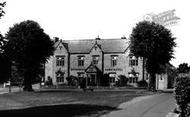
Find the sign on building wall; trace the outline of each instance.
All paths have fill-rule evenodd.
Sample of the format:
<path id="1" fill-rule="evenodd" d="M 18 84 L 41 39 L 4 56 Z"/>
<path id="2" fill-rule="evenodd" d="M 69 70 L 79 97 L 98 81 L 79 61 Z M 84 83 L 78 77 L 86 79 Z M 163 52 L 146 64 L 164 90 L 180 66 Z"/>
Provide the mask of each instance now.
<path id="1" fill-rule="evenodd" d="M 105 69 L 105 71 L 123 71 L 123 69 L 119 68 L 115 68 L 111 69 L 113 68 L 107 68 L 109 69 Z"/>
<path id="2" fill-rule="evenodd" d="M 71 68 L 71 71 L 78 70 L 84 71 L 86 69 L 82 68 Z"/>

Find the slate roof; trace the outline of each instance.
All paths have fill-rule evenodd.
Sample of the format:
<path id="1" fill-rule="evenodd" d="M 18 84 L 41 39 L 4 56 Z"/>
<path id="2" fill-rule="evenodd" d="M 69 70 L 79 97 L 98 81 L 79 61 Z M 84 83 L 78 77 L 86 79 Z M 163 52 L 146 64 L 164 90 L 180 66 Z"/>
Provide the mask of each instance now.
<path id="1" fill-rule="evenodd" d="M 86 39 L 82 40 L 59 40 L 59 41 L 55 43 L 55 47 L 56 47 L 60 44 L 58 43 L 63 43 L 63 44 L 67 50 L 71 53 L 89 53 L 92 47 L 97 43 L 100 48 L 101 46 L 102 51 L 105 53 L 120 53 L 124 52 L 128 49 L 129 45 L 129 41 L 126 39 L 98 39 L 100 40 L 94 39 Z"/>

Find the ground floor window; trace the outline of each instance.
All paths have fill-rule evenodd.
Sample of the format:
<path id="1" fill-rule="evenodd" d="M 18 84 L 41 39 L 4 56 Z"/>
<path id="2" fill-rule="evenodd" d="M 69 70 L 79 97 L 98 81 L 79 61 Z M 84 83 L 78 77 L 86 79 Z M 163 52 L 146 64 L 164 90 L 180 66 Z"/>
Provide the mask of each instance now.
<path id="1" fill-rule="evenodd" d="M 56 81 L 59 83 L 63 83 L 64 81 L 64 72 L 63 72 L 60 70 L 59 69 L 56 73 Z"/>
<path id="2" fill-rule="evenodd" d="M 115 77 L 110 77 L 110 83 L 115 83 Z"/>
<path id="3" fill-rule="evenodd" d="M 138 79 L 139 73 L 134 71 L 135 70 L 131 70 L 133 71 L 128 73 L 129 77 L 129 83 L 137 83 L 138 81 Z"/>
<path id="4" fill-rule="evenodd" d="M 138 79 L 138 77 L 129 77 L 129 83 L 137 83 Z"/>
<path id="5" fill-rule="evenodd" d="M 64 77 L 58 77 L 56 78 L 58 83 L 63 83 L 64 81 Z"/>
<path id="6" fill-rule="evenodd" d="M 116 77 L 116 73 L 109 73 L 109 82 L 110 86 L 113 86 L 114 85 L 116 81 L 115 82 Z"/>

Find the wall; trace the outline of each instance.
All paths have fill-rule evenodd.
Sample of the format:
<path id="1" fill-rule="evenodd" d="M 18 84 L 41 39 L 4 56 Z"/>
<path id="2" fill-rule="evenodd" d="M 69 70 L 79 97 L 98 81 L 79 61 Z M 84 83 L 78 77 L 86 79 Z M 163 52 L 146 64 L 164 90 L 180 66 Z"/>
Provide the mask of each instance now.
<path id="1" fill-rule="evenodd" d="M 52 56 L 46 64 L 45 67 L 45 78 L 47 81 L 47 77 L 50 76 L 52 79 L 54 85 L 58 84 L 57 83 L 56 78 L 56 74 L 55 74 L 59 69 L 65 73 L 64 76 L 64 83 L 67 83 L 66 77 L 68 77 L 68 53 L 66 49 L 63 45 L 64 44 L 60 43 L 59 44 L 56 49 L 53 56 Z M 64 59 L 64 66 L 56 66 L 56 56 L 58 55 L 65 56 Z"/>
<path id="2" fill-rule="evenodd" d="M 97 66 L 101 71 L 102 69 L 102 52 L 101 50 L 98 46 L 96 47 L 95 48 L 96 44 L 91 50 L 89 54 L 71 54 L 70 57 L 70 75 L 77 76 L 79 75 L 76 73 L 81 72 L 85 72 L 85 69 L 91 64 L 92 60 L 92 56 L 95 55 L 99 55 L 99 60 Z M 78 66 L 78 56 L 84 56 L 84 66 Z"/>
<path id="3" fill-rule="evenodd" d="M 127 60 L 126 62 L 127 55 L 125 54 L 104 54 L 104 74 L 114 72 L 116 72 L 117 75 L 126 75 L 124 76 L 128 75 L 126 73 L 127 66 L 126 65 Z M 111 55 L 117 55 L 117 65 L 115 66 L 111 66 Z"/>
<path id="4" fill-rule="evenodd" d="M 61 42 L 56 49 L 55 52 L 54 56 L 52 56 L 46 64 L 45 67 L 46 67 L 45 71 L 45 75 L 46 81 L 48 76 L 49 76 L 53 78 L 53 84 L 56 84 L 56 76 L 55 72 L 60 69 L 65 72 L 64 78 L 65 76 L 65 78 L 69 76 L 69 75 L 78 76 L 77 72 L 85 72 L 85 69 L 91 64 L 93 55 L 99 55 L 99 61 L 97 65 L 98 68 L 103 71 L 104 75 L 106 73 L 114 72 L 118 75 L 125 75 L 127 78 L 129 75 L 128 73 L 133 69 L 137 72 L 139 73 L 138 80 L 138 81 L 142 80 L 143 76 L 143 67 L 142 69 L 143 64 L 143 60 L 142 58 L 138 58 L 138 66 L 129 66 L 129 50 L 123 53 L 107 53 L 103 54 L 100 46 L 99 46 L 95 44 L 92 48 L 90 52 L 91 53 L 81 54 L 70 54 L 70 57 L 66 49 Z M 63 67 L 57 66 L 56 65 L 56 56 L 58 55 L 65 56 L 65 64 Z M 117 55 L 118 57 L 117 61 L 117 65 L 113 67 L 111 65 L 111 55 Z M 78 56 L 84 56 L 84 66 L 78 66 Z M 64 82 L 67 83 L 67 81 L 68 80 L 64 79 Z M 146 76 L 146 71 L 144 71 L 144 75 Z M 70 62 L 69 63 L 68 58 L 69 56 L 70 60 Z M 147 78 L 145 77 L 144 77 L 145 79 Z M 104 62 L 103 60 L 104 58 Z"/>
<path id="5" fill-rule="evenodd" d="M 70 75 L 77 76 L 79 75 L 76 73 L 81 72 L 85 72 L 85 70 L 90 64 L 90 56 L 87 54 L 71 54 L 70 57 Z M 78 56 L 84 56 L 84 66 L 78 66 Z"/>
<path id="6" fill-rule="evenodd" d="M 52 79 L 53 77 L 53 56 L 51 56 L 45 65 L 45 81 L 49 80 L 47 79 L 49 75 Z"/>
<path id="7" fill-rule="evenodd" d="M 168 78 L 167 74 L 156 74 L 156 89 L 160 90 L 167 89 L 168 79 Z"/>

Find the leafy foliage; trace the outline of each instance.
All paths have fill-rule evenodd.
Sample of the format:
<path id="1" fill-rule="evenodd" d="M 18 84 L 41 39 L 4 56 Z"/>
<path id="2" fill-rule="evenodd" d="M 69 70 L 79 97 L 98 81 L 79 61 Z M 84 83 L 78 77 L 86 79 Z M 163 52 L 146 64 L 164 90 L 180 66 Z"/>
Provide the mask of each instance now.
<path id="1" fill-rule="evenodd" d="M 116 86 L 126 86 L 128 82 L 129 79 L 124 75 L 119 75 L 118 78 L 119 78 L 117 82 L 116 81 Z"/>
<path id="2" fill-rule="evenodd" d="M 53 84 L 52 78 L 49 76 L 47 77 L 47 81 L 45 81 L 45 85 L 52 86 Z"/>
<path id="3" fill-rule="evenodd" d="M 44 31 L 37 22 L 31 21 L 32 20 L 29 20 L 16 24 L 12 27 L 11 27 L 6 35 L 6 37 L 8 40 L 8 42 L 5 47 L 5 54 L 12 60 L 10 61 L 15 61 L 16 64 L 19 72 L 23 74 L 24 74 L 24 90 L 28 91 L 32 90 L 31 84 L 33 79 L 39 76 L 41 69 L 42 68 L 44 63 L 46 62 L 50 55 L 53 55 L 54 48 L 54 44 L 52 40 L 50 40 L 50 38 Z"/>
<path id="4" fill-rule="evenodd" d="M 148 83 L 144 80 L 139 81 L 137 83 L 138 87 L 142 87 L 146 88 L 148 85 Z"/>
<path id="5" fill-rule="evenodd" d="M 188 73 L 190 70 L 190 65 L 189 67 L 188 63 L 183 63 L 179 65 L 177 69 L 178 71 L 178 73 Z"/>
<path id="6" fill-rule="evenodd" d="M 188 104 L 190 104 L 190 78 L 188 77 L 180 77 L 176 79 L 175 93 L 175 97 L 176 101 L 180 108 L 181 117 L 189 117 L 190 115 L 190 108 Z"/>
<path id="7" fill-rule="evenodd" d="M 5 13 L 3 9 L 5 7 L 6 3 L 7 2 L 2 2 L 4 3 L 0 3 L 0 19 L 3 15 L 4 16 Z"/>
<path id="8" fill-rule="evenodd" d="M 10 62 L 7 58 L 2 52 L 0 55 L 0 83 L 3 83 L 8 81 L 10 76 L 10 71 L 11 65 L 10 67 Z"/>
<path id="9" fill-rule="evenodd" d="M 102 78 L 100 80 L 100 85 L 103 86 L 109 86 L 109 77 L 110 79 L 109 74 L 103 74 Z"/>
<path id="10" fill-rule="evenodd" d="M 68 81 L 68 85 L 71 86 L 78 86 L 79 83 L 79 79 L 77 77 L 70 75 L 72 76 L 67 77 L 66 80 Z"/>
<path id="11" fill-rule="evenodd" d="M 8 79 L 10 75 L 9 76 L 10 72 L 10 63 L 8 59 L 6 57 L 3 52 L 4 52 L 4 45 L 5 45 L 7 41 L 1 33 L 0 34 L 0 82 L 4 82 L 8 81 Z M 6 3 L 7 2 L 4 2 L 0 3 L 0 19 L 3 15 L 4 16 L 5 13 L 3 9 L 5 7 Z"/>
<path id="12" fill-rule="evenodd" d="M 2 48 L 5 43 L 6 43 L 6 39 L 4 38 L 2 34 L 0 34 L 0 50 L 1 54 L 3 50 Z M 7 2 L 2 2 L 4 3 L 0 3 L 0 19 L 3 15 L 4 16 L 5 13 L 3 9 L 5 7 L 6 3 Z"/>
<path id="13" fill-rule="evenodd" d="M 170 65 L 165 68 L 167 68 L 168 80 L 168 88 L 174 88 L 175 81 L 177 77 L 178 73 L 177 75 L 177 70 L 174 66 L 170 66 Z"/>
<path id="14" fill-rule="evenodd" d="M 160 73 L 162 68 L 161 66 L 167 64 L 165 63 L 169 63 L 170 59 L 173 58 L 173 54 L 174 50 L 173 49 L 176 45 L 175 41 L 174 43 L 175 38 L 173 37 L 171 32 L 163 26 L 152 22 L 143 21 L 138 23 L 135 28 L 134 27 L 131 36 L 130 34 L 130 39 L 131 43 L 130 48 L 131 53 L 138 57 L 144 57 L 145 59 L 145 64 L 147 71 L 150 75 L 151 77 L 150 82 L 150 86 L 155 89 L 155 75 L 156 73 Z"/>

